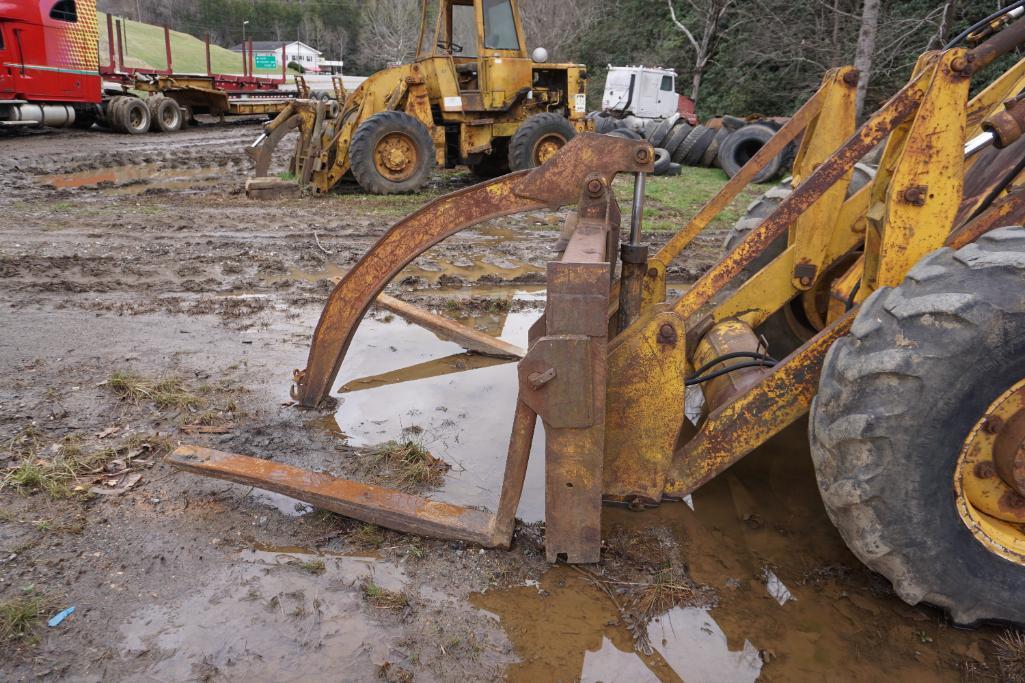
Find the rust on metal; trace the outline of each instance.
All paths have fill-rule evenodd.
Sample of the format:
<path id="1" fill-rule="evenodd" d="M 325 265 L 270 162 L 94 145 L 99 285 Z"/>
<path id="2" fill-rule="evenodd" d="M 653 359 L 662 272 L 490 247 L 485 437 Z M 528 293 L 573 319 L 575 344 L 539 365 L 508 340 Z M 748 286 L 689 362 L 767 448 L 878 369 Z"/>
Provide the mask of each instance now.
<path id="1" fill-rule="evenodd" d="M 582 134 L 575 137 L 556 155 L 541 167 L 508 175 L 496 180 L 452 193 L 431 202 L 391 227 L 346 274 L 331 293 L 315 330 L 306 369 L 296 372 L 297 388 L 295 395 L 303 406 L 314 407 L 326 399 L 356 328 L 372 302 L 401 269 L 429 248 L 458 231 L 492 218 L 546 207 L 553 208 L 576 202 L 585 179 L 596 173 L 608 187 L 616 173 L 651 170 L 634 162 L 634 151 L 643 143 L 593 134 Z"/>
<path id="2" fill-rule="evenodd" d="M 890 132 L 914 113 L 924 95 L 923 78 L 921 73 L 868 119 L 862 127 L 825 161 L 788 197 L 780 205 L 777 210 L 718 263 L 708 271 L 676 303 L 674 308 L 685 317 L 691 316 L 735 278 L 825 192 L 842 178 L 867 153 Z"/>
<path id="3" fill-rule="evenodd" d="M 664 270 L 679 254 L 722 210 L 726 208 L 753 179 L 762 168 L 796 138 L 819 113 L 827 84 L 822 86 L 780 129 L 709 201 L 705 203 L 684 227 L 673 235 L 654 256 L 652 261 Z M 824 81 L 829 82 L 828 76 Z"/>
<path id="4" fill-rule="evenodd" d="M 819 333 L 779 364 L 757 384 L 710 414 L 694 437 L 675 453 L 665 490 L 667 496 L 677 497 L 689 494 L 805 414 L 816 391 L 824 357 L 834 342 L 848 332 L 857 308 Z"/>
<path id="5" fill-rule="evenodd" d="M 181 446 L 164 458 L 166 463 L 181 469 L 206 476 L 219 478 L 276 492 L 355 519 L 410 533 L 470 541 L 486 546 L 507 545 L 509 540 L 494 542 L 495 517 L 491 513 L 432 500 L 390 489 L 343 479 L 268 460 L 192 446 Z"/>
<path id="6" fill-rule="evenodd" d="M 1025 39 L 1025 17 L 1019 19 L 994 35 L 983 43 L 973 48 L 962 57 L 957 58 L 951 63 L 951 68 L 965 76 L 969 76 L 981 70 L 1003 55 L 1008 53 L 1017 48 Z"/>
<path id="7" fill-rule="evenodd" d="M 376 300 L 376 305 L 397 315 L 410 322 L 421 326 L 434 332 L 444 338 L 453 341 L 469 351 L 504 358 L 521 358 L 526 354 L 524 349 L 487 334 L 386 294 L 379 294 Z"/>
<path id="8" fill-rule="evenodd" d="M 693 435 L 693 426 L 684 418 L 687 362 L 684 320 L 671 310 L 653 309 L 612 340 L 608 348 L 604 478 L 605 500 L 623 503 L 656 503 L 660 501 L 674 450 L 679 440 Z"/>

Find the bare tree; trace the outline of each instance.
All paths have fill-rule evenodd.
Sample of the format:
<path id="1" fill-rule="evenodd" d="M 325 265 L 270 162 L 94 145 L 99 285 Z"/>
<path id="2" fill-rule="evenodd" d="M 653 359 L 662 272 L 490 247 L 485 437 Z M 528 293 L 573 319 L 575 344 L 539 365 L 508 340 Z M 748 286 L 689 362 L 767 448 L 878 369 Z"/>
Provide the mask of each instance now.
<path id="1" fill-rule="evenodd" d="M 358 40 L 358 48 L 364 62 L 381 66 L 388 62 L 409 60 L 415 56 L 419 31 L 420 9 L 418 0 L 371 0 L 363 5 L 362 14 L 362 28 Z"/>
<path id="2" fill-rule="evenodd" d="M 696 29 L 692 32 L 678 17 L 672 0 L 666 0 L 672 22 L 684 35 L 695 53 L 692 80 L 691 99 L 697 102 L 703 75 L 712 58 L 723 27 L 723 19 L 735 0 L 687 0 L 695 16 L 691 23 Z"/>
<path id="3" fill-rule="evenodd" d="M 566 0 L 521 0 L 519 7 L 528 49 L 541 46 L 547 49 L 555 59 L 567 59 L 572 57 L 572 47 L 602 17 L 605 4 L 604 0 L 578 0 L 578 2 L 566 2 Z"/>
<path id="4" fill-rule="evenodd" d="M 853 66 L 860 72 L 856 94 L 856 111 L 860 118 L 868 86 L 872 73 L 873 58 L 875 51 L 880 9 L 881 4 L 880 0 L 864 0 L 854 62 Z"/>

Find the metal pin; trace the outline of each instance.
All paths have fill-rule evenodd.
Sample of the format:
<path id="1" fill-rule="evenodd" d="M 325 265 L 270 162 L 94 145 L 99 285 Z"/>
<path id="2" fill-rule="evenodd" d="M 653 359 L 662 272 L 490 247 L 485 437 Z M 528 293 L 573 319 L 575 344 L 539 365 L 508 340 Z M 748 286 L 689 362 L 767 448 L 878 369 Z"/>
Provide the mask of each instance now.
<path id="1" fill-rule="evenodd" d="M 640 239 L 644 201 L 645 185 L 645 178 L 646 174 L 642 172 L 635 173 L 635 181 L 632 208 L 630 235 L 630 245 L 636 245 L 640 244 Z"/>

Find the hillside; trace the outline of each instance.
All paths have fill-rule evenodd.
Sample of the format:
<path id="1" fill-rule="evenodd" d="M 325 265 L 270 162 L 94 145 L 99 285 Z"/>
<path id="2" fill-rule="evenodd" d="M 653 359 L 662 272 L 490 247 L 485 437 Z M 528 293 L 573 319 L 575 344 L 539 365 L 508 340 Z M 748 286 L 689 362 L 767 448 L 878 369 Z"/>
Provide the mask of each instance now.
<path id="1" fill-rule="evenodd" d="M 126 67 L 164 69 L 166 64 L 163 27 L 124 19 L 124 32 L 127 36 L 124 59 Z M 203 40 L 192 35 L 172 30 L 170 33 L 174 71 L 181 73 L 206 73 L 205 49 Z M 242 74 L 242 55 L 212 44 L 210 49 L 212 70 L 217 73 Z M 106 14 L 98 12 L 99 35 L 99 52 L 101 65 L 108 62 Z M 281 75 L 279 69 L 255 69 L 256 75 Z M 116 31 L 114 39 L 116 44 Z"/>

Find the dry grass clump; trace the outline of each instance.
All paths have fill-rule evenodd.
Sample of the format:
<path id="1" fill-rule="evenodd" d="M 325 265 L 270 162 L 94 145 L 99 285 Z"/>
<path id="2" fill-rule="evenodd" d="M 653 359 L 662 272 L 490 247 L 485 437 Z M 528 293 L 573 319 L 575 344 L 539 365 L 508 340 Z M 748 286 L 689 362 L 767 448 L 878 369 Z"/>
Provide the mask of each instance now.
<path id="1" fill-rule="evenodd" d="M 124 460 L 119 469 L 124 469 L 125 463 L 142 454 L 161 455 L 173 449 L 173 443 L 166 436 L 133 434 L 119 444 L 87 451 L 80 436 L 73 434 L 65 437 L 48 448 L 40 448 L 27 452 L 20 452 L 21 460 L 5 472 L 0 480 L 0 491 L 11 489 L 24 493 L 43 492 L 55 499 L 72 497 L 80 480 L 91 475 L 102 475 L 113 461 L 120 459 Z"/>
<path id="2" fill-rule="evenodd" d="M 0 602 L 0 643 L 9 643 L 25 639 L 35 640 L 38 622 L 47 612 L 53 608 L 53 601 L 48 597 L 37 592 L 33 589 L 29 588 L 20 595 Z"/>
<path id="3" fill-rule="evenodd" d="M 1008 683 L 1025 683 L 1025 635 L 1015 630 L 1007 630 L 994 641 L 997 659 L 1001 669 L 1002 679 Z"/>
<path id="4" fill-rule="evenodd" d="M 361 592 L 364 599 L 372 606 L 379 609 L 394 610 L 399 610 L 409 605 L 409 598 L 406 593 L 388 590 L 376 584 L 371 577 L 366 577 L 361 584 Z"/>
<path id="5" fill-rule="evenodd" d="M 161 411 L 179 411 L 183 416 L 178 420 L 183 427 L 199 427 L 222 426 L 233 423 L 241 414 L 237 399 L 245 390 L 224 380 L 213 384 L 205 383 L 197 387 L 192 387 L 185 378 L 175 375 L 155 379 L 124 371 L 118 371 L 111 374 L 104 384 L 121 401 L 133 404 L 148 402 Z"/>
<path id="6" fill-rule="evenodd" d="M 443 484 L 445 473 L 451 468 L 446 462 L 433 456 L 420 442 L 408 439 L 403 441 L 390 441 L 363 454 L 360 466 L 360 474 L 372 483 L 392 487 L 409 492 L 417 492 Z"/>

